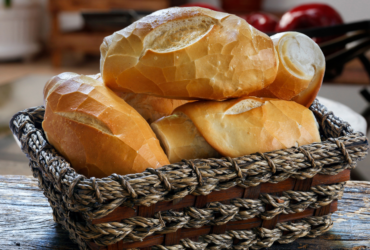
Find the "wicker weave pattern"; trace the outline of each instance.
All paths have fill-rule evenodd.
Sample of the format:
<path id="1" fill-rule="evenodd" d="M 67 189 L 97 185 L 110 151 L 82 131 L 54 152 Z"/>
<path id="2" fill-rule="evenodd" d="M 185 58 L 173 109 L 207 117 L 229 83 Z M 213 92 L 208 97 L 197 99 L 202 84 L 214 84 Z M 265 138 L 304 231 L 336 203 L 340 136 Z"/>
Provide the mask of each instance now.
<path id="1" fill-rule="evenodd" d="M 282 244 L 290 243 L 301 237 L 315 237 L 329 230 L 333 225 L 330 215 L 323 216 L 309 217 L 302 220 L 301 222 L 297 223 L 288 222 L 278 223 L 275 229 L 271 230 L 264 228 L 260 228 L 253 230 L 248 230 L 228 231 L 224 234 L 212 234 L 201 237 L 200 242 L 194 242 L 188 239 L 181 240 L 181 245 L 167 246 L 158 245 L 153 248 L 159 250 L 179 250 L 192 249 L 196 250 L 213 249 L 259 249 L 269 247 L 276 241 Z M 233 243 L 234 238 L 240 240 L 239 244 L 235 245 Z M 316 226 L 315 230 L 310 228 Z M 284 232 L 288 233 L 283 235 Z"/>
<path id="2" fill-rule="evenodd" d="M 322 143 L 316 143 L 296 148 L 285 149 L 267 153 L 263 156 L 256 154 L 237 158 L 205 159 L 182 162 L 162 167 L 160 171 L 149 169 L 142 173 L 123 176 L 115 175 L 100 179 L 88 179 L 76 173 L 69 165 L 43 138 L 42 131 L 35 128 L 29 117 L 21 114 L 17 116 L 11 125 L 15 134 L 19 136 L 23 150 L 31 160 L 31 167 L 40 169 L 47 181 L 55 183 L 56 191 L 63 193 L 69 211 L 81 212 L 89 219 L 102 218 L 121 205 L 141 205 L 148 206 L 163 200 L 169 201 L 182 198 L 189 194 L 198 195 L 206 195 L 214 191 L 225 190 L 237 185 L 244 187 L 255 186 L 265 182 L 275 183 L 283 181 L 290 177 L 300 179 L 311 178 L 318 173 L 331 175 L 335 175 L 344 170 L 355 166 L 356 161 L 363 159 L 367 154 L 368 145 L 367 138 L 360 133 L 355 133 L 326 141 Z M 36 117 L 42 115 L 43 110 L 39 108 L 34 111 Z M 277 171 L 274 175 L 269 165 L 274 165 Z M 323 125 L 327 121 L 321 121 Z"/>
<path id="3" fill-rule="evenodd" d="M 368 144 L 367 138 L 360 133 L 353 133 L 349 125 L 336 118 L 316 101 L 311 107 L 320 125 L 323 140 L 334 137 L 322 143 L 316 143 L 296 148 L 280 150 L 263 154 L 255 154 L 236 158 L 204 159 L 185 161 L 165 166 L 158 170 L 149 169 L 142 173 L 123 176 L 115 175 L 100 179 L 92 178 L 88 179 L 76 173 L 69 165 L 46 141 L 41 128 L 44 112 L 43 107 L 38 107 L 20 112 L 13 117 L 10 126 L 13 132 L 21 142 L 22 148 L 30 160 L 30 166 L 53 209 L 55 221 L 63 225 L 70 233 L 70 237 L 76 241 L 82 249 L 86 248 L 85 240 L 93 239 L 99 245 L 108 245 L 123 239 L 130 241 L 138 241 L 156 232 L 171 232 L 183 227 L 198 227 L 208 223 L 221 224 L 231 220 L 240 220 L 257 216 L 266 219 L 272 218 L 281 213 L 294 213 L 309 207 L 315 208 L 326 205 L 339 198 L 344 184 L 312 187 L 311 192 L 287 191 L 280 197 L 264 194 L 258 200 L 236 199 L 229 205 L 214 202 L 207 208 L 188 208 L 183 218 L 174 212 L 163 212 L 155 218 L 134 217 L 121 223 L 116 222 L 93 225 L 79 220 L 73 212 L 79 212 L 88 220 L 104 217 L 119 206 L 150 205 L 162 201 L 169 201 L 182 198 L 189 194 L 198 195 L 206 195 L 214 191 L 225 190 L 237 185 L 243 187 L 255 186 L 265 182 L 276 183 L 292 178 L 302 179 L 311 178 L 317 174 L 335 175 L 344 170 L 355 166 L 357 161 L 367 156 Z M 291 228 L 291 235 L 302 235 L 309 229 L 307 224 Z M 311 235 L 323 233 L 328 224 L 324 227 L 310 229 Z M 272 234 L 268 243 L 283 239 L 281 233 Z M 253 248 L 264 247 L 264 237 L 260 237 L 254 244 Z M 275 208 L 266 212 L 262 210 L 260 204 L 270 204 Z M 212 244 L 218 241 L 216 235 L 212 240 Z M 194 245 L 205 246 L 201 244 L 184 241 Z M 221 217 L 214 217 L 215 213 L 221 213 Z M 240 245 L 234 249 L 247 249 Z M 290 200 L 297 200 L 297 204 L 290 203 Z M 315 217 L 310 217 L 313 222 Z"/>
<path id="4" fill-rule="evenodd" d="M 146 237 L 153 234 L 165 234 L 175 232 L 181 228 L 199 228 L 205 225 L 223 225 L 230 221 L 245 220 L 258 216 L 264 219 L 270 219 L 281 213 L 292 213 L 301 212 L 311 205 L 312 207 L 316 208 L 330 204 L 333 200 L 341 197 L 345 183 L 331 185 L 322 185 L 311 189 L 318 190 L 323 194 L 329 194 L 328 196 L 324 196 L 317 202 L 317 195 L 313 192 L 304 192 L 290 191 L 284 192 L 284 196 L 278 197 L 267 194 L 263 194 L 259 200 L 243 199 L 235 199 L 231 201 L 231 205 L 226 205 L 219 202 L 210 203 L 206 208 L 187 207 L 184 212 L 168 211 L 160 212 L 155 215 L 156 219 L 138 216 L 125 219 L 119 222 L 115 222 L 95 224 L 90 224 L 81 222 L 73 224 L 75 232 L 82 238 L 86 240 L 94 239 L 95 243 L 102 246 L 114 242 L 122 241 L 129 242 L 141 240 Z M 265 204 L 270 204 L 276 208 L 270 211 L 264 212 Z M 289 198 L 300 202 L 289 206 Z"/>

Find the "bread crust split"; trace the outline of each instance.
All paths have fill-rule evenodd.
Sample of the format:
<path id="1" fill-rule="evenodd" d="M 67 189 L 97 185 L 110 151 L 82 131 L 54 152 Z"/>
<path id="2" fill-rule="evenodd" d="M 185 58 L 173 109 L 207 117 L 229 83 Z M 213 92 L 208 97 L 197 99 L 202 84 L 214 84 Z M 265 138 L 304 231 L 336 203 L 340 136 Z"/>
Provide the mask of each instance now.
<path id="1" fill-rule="evenodd" d="M 243 96 L 266 87 L 274 81 L 278 67 L 278 59 L 271 39 L 265 34 L 253 28 L 243 19 L 233 15 L 196 7 L 180 8 L 175 7 L 158 11 L 143 18 L 124 29 L 105 38 L 100 48 L 101 52 L 101 61 L 100 65 L 103 81 L 111 88 L 116 90 L 176 99 L 197 99 L 220 100 Z"/>
<path id="2" fill-rule="evenodd" d="M 215 151 L 224 156 L 237 157 L 258 152 L 268 152 L 281 149 L 304 145 L 316 142 L 320 142 L 320 137 L 317 124 L 313 114 L 310 110 L 292 101 L 288 101 L 266 98 L 247 97 L 220 102 L 210 101 L 202 101 L 188 104 L 181 106 L 175 110 L 173 115 L 162 119 L 152 124 L 153 129 L 164 147 L 166 153 L 169 157 L 171 163 L 171 154 L 176 154 L 176 150 L 184 146 L 188 147 L 188 152 L 195 151 L 195 155 L 187 155 L 188 159 L 197 158 L 207 158 L 208 154 L 215 158 Z M 205 139 L 204 145 L 208 145 L 213 148 L 203 152 L 199 152 L 199 140 L 193 142 L 189 139 L 186 141 L 182 138 L 197 138 L 201 136 Z M 174 126 L 169 126 L 172 124 L 181 124 L 181 128 Z M 182 131 L 181 138 L 177 138 L 178 131 Z M 182 123 L 181 120 L 186 120 L 186 123 Z"/>
<path id="3" fill-rule="evenodd" d="M 122 175 L 141 172 L 148 168 L 158 168 L 169 163 L 155 135 L 146 121 L 130 106 L 126 103 L 100 81 L 86 76 L 71 74 L 62 74 L 52 78 L 46 85 L 44 90 L 46 109 L 44 121 L 42 125 L 48 140 L 71 164 L 77 172 L 88 177 L 104 177 L 114 173 Z"/>

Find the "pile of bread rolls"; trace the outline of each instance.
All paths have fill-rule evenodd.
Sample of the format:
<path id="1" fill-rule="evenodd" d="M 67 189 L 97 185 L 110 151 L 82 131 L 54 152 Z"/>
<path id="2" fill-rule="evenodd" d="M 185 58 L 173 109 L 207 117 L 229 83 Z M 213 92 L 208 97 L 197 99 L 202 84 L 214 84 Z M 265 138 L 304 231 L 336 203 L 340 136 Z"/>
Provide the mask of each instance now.
<path id="1" fill-rule="evenodd" d="M 101 46 L 100 74 L 87 76 L 70 73 L 64 73 L 54 77 L 45 85 L 44 92 L 45 115 L 43 126 L 47 139 L 71 164 L 77 172 L 88 177 L 104 177 L 114 173 L 123 174 L 142 172 L 147 168 L 156 168 L 185 159 L 220 157 L 224 156 L 237 157 L 258 152 L 265 152 L 318 142 L 320 138 L 315 117 L 308 108 L 315 98 L 321 85 L 325 69 L 325 59 L 318 45 L 305 35 L 294 32 L 281 33 L 270 37 L 254 28 L 237 16 L 196 7 L 162 9 L 105 38 Z"/>

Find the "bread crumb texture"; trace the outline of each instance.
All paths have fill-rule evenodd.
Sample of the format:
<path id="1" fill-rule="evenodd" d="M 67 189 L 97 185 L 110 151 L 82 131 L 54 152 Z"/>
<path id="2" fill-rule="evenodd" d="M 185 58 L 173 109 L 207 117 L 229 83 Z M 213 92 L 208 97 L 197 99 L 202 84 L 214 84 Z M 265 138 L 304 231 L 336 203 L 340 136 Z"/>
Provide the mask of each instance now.
<path id="1" fill-rule="evenodd" d="M 312 39 L 305 35 L 297 32 L 286 32 L 282 33 L 279 33 L 271 37 L 275 45 L 280 63 L 277 76 L 273 83 L 266 88 L 279 99 L 290 100 L 298 95 L 301 95 L 298 102 L 306 106 L 308 102 L 312 103 L 321 85 L 325 70 L 325 58 L 323 53 L 318 45 Z M 302 96 L 306 94 L 313 96 L 312 100 L 305 101 Z"/>
<path id="2" fill-rule="evenodd" d="M 268 86 L 276 77 L 278 62 L 272 41 L 268 36 L 249 25 L 245 20 L 233 15 L 196 7 L 182 8 L 175 7 L 158 11 L 105 38 L 101 46 L 101 70 L 104 81 L 110 88 L 117 90 L 180 99 L 207 99 L 218 100 L 245 95 Z"/>

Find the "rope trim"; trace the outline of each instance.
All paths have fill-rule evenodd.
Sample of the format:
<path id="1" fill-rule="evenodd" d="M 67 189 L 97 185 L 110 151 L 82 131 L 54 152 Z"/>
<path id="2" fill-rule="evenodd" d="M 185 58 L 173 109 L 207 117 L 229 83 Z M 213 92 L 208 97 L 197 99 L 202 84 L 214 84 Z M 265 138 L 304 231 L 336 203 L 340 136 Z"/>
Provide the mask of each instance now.
<path id="1" fill-rule="evenodd" d="M 195 242 L 188 239 L 184 239 L 180 240 L 180 244 L 171 246 L 156 245 L 152 249 L 159 250 L 179 250 L 192 249 L 196 250 L 217 249 L 258 249 L 271 247 L 275 242 L 279 242 L 281 244 L 287 244 L 292 242 L 299 238 L 307 236 L 313 238 L 326 232 L 333 226 L 331 215 L 326 215 L 324 216 L 314 216 L 303 219 L 298 223 L 286 222 L 278 223 L 275 229 L 271 230 L 266 228 L 255 228 L 251 230 L 235 230 L 227 231 L 223 234 L 212 234 L 201 236 L 199 242 Z M 236 239 L 240 241 L 236 244 L 233 243 Z"/>
<path id="2" fill-rule="evenodd" d="M 230 157 L 226 157 L 227 160 L 231 163 L 233 168 L 234 168 L 236 172 L 238 177 L 240 178 L 241 182 L 244 182 L 245 178 L 243 175 L 241 168 L 240 168 L 235 160 Z"/>
<path id="3" fill-rule="evenodd" d="M 346 162 L 351 165 L 353 163 L 352 159 L 347 150 L 344 144 L 335 138 L 332 138 L 328 140 L 333 141 L 336 143 L 336 144 L 339 150 L 340 149 L 345 158 Z"/>
<path id="4" fill-rule="evenodd" d="M 125 191 L 126 189 L 130 197 L 134 199 L 138 197 L 137 193 L 136 192 L 132 187 L 127 179 L 120 175 L 116 174 L 111 174 L 112 178 L 118 181 Z"/>
<path id="5" fill-rule="evenodd" d="M 164 183 L 164 185 L 167 191 L 171 191 L 172 187 L 165 174 L 164 174 L 157 170 L 152 168 L 148 168 L 147 171 L 158 176 L 159 180 L 163 183 Z"/>
<path id="6" fill-rule="evenodd" d="M 198 182 L 200 187 L 204 186 L 204 183 L 202 175 L 198 167 L 194 165 L 194 163 L 190 160 L 184 160 L 186 159 L 182 160 L 182 162 L 183 162 L 191 168 L 195 173 L 198 179 Z"/>
<path id="7" fill-rule="evenodd" d="M 262 153 L 258 152 L 257 154 L 261 156 L 265 161 L 267 161 L 268 164 L 271 169 L 271 172 L 275 174 L 276 172 L 276 167 L 273 161 L 266 155 Z"/>
<path id="8" fill-rule="evenodd" d="M 264 220 L 269 220 L 282 213 L 287 214 L 299 213 L 310 207 L 317 208 L 330 204 L 333 200 L 338 199 L 343 194 L 345 182 L 332 185 L 323 185 L 312 187 L 310 192 L 296 191 L 284 191 L 282 196 L 276 196 L 268 194 L 261 194 L 259 199 L 255 200 L 239 198 L 230 200 L 230 204 L 223 204 L 219 202 L 214 202 L 210 203 L 204 208 L 188 207 L 184 209 L 184 212 L 170 211 L 157 212 L 154 218 L 149 218 L 137 216 L 121 220 L 120 222 L 114 222 L 95 224 L 72 223 L 75 231 L 81 238 L 88 241 L 93 240 L 97 244 L 102 246 L 112 244 L 121 240 L 126 242 L 135 241 L 142 241 L 148 236 L 155 234 L 166 234 L 175 232 L 179 229 L 184 228 L 199 228 L 205 225 L 217 226 L 226 224 L 230 221 L 240 221 L 258 217 Z M 272 205 L 273 209 L 268 211 L 265 210 L 266 205 Z M 291 201 L 298 201 L 298 203 L 291 203 Z"/>

